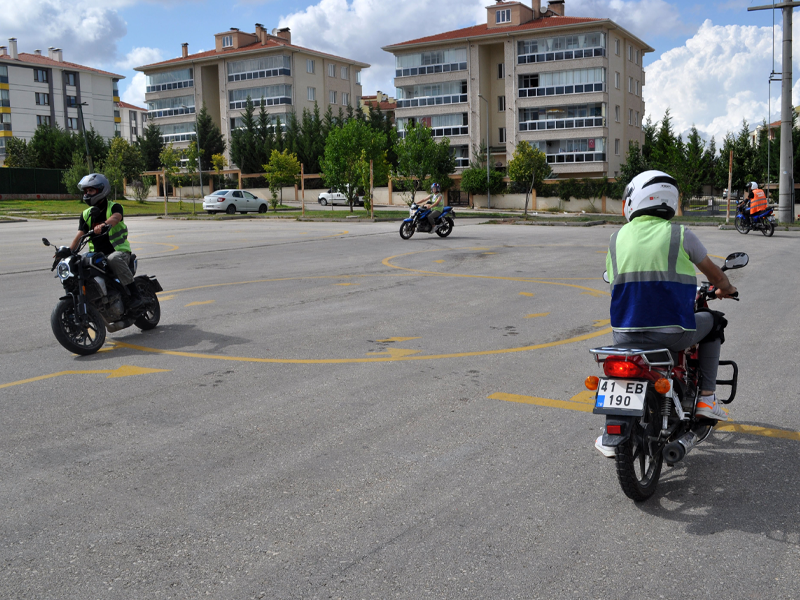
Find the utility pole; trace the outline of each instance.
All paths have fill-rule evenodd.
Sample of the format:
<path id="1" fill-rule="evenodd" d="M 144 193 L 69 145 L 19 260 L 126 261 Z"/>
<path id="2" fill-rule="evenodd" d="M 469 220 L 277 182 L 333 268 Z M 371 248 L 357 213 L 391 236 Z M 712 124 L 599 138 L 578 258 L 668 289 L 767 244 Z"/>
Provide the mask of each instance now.
<path id="1" fill-rule="evenodd" d="M 753 7 L 748 7 L 748 11 L 783 9 L 782 81 L 780 165 L 779 176 L 779 199 L 778 218 L 779 222 L 788 223 L 793 222 L 794 204 L 794 188 L 792 126 L 793 109 L 792 104 L 792 31 L 793 9 L 800 6 L 800 1 L 787 1 L 769 5 Z"/>
<path id="2" fill-rule="evenodd" d="M 726 220 L 726 224 L 729 224 L 730 210 L 731 199 L 732 185 L 732 170 L 733 152 L 731 149 L 729 157 L 729 173 L 728 182 L 727 199 Z"/>

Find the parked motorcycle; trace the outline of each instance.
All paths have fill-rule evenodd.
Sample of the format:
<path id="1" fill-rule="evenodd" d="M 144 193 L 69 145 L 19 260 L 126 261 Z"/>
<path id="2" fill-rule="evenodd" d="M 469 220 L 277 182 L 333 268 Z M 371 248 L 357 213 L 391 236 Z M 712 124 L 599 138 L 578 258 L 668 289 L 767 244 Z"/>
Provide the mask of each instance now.
<path id="1" fill-rule="evenodd" d="M 672 352 L 662 347 L 632 347 L 628 345 L 613 345 L 589 350 L 603 369 L 605 377 L 588 376 L 584 385 L 597 393 L 593 413 L 605 415 L 606 421 L 601 445 L 615 450 L 616 470 L 621 487 L 626 496 L 636 501 L 646 500 L 655 493 L 664 460 L 670 467 L 682 460 L 690 450 L 709 436 L 718 421 L 695 415 L 702 388 L 697 345 L 679 352 Z M 716 381 L 717 385 L 731 387 L 728 399 L 716 399 L 725 404 L 732 402 L 737 392 L 738 367 L 734 361 L 721 360 L 718 365 L 732 367 L 732 378 Z M 713 286 L 705 281 L 697 290 L 695 311 L 707 309 L 709 300 L 716 298 Z M 746 253 L 733 253 L 727 257 L 722 270 L 738 269 L 747 265 L 750 259 Z"/>
<path id="2" fill-rule="evenodd" d="M 412 204 L 410 208 L 410 217 L 406 219 L 401 223 L 400 230 L 400 235 L 402 239 L 406 240 L 411 238 L 415 232 L 428 233 L 431 229 L 427 217 L 431 210 L 420 206 L 416 204 Z M 455 213 L 450 205 L 443 208 L 441 215 L 435 220 L 434 230 L 437 235 L 443 238 L 449 236 L 453 229 Z"/>
<path id="3" fill-rule="evenodd" d="M 775 227 L 774 220 L 773 211 L 772 207 L 753 216 L 744 212 L 744 204 L 737 205 L 737 213 L 735 217 L 735 227 L 741 234 L 745 234 L 749 233 L 751 229 L 760 230 L 765 237 L 771 237 L 774 233 Z"/>
<path id="4" fill-rule="evenodd" d="M 57 247 L 51 271 L 55 270 L 67 294 L 61 297 L 51 313 L 51 327 L 58 342 L 69 351 L 81 355 L 89 355 L 98 351 L 105 343 L 106 331 L 113 332 L 135 325 L 143 330 L 153 329 L 158 325 L 160 318 L 160 306 L 156 293 L 163 290 L 156 278 L 143 275 L 135 276 L 138 263 L 135 253 L 131 255 L 130 268 L 144 304 L 141 308 L 131 311 L 127 310 L 123 301 L 127 291 L 110 268 L 104 253 L 92 252 L 81 255 L 80 252 L 93 235 L 91 231 L 81 237 L 75 251 L 66 246 Z M 45 238 L 41 239 L 45 247 L 52 244 Z"/>

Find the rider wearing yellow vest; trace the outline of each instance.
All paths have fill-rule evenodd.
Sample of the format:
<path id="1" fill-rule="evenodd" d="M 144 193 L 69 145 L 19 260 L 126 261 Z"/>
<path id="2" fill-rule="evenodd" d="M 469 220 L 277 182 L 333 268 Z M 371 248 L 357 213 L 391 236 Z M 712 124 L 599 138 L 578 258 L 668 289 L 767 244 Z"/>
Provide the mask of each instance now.
<path id="1" fill-rule="evenodd" d="M 696 236 L 684 226 L 669 222 L 678 207 L 679 197 L 676 180 L 667 174 L 659 171 L 647 171 L 634 178 L 626 188 L 623 197 L 623 212 L 629 222 L 612 236 L 607 257 L 607 268 L 612 294 L 610 312 L 615 344 L 633 347 L 642 344 L 657 344 L 677 352 L 700 342 L 699 357 L 702 380 L 702 398 L 698 401 L 697 414 L 712 419 L 727 420 L 726 414 L 716 402 L 715 391 L 720 348 L 719 327 L 713 314 L 709 312 L 694 313 L 697 280 L 695 274 L 695 265 L 715 287 L 717 298 L 730 297 L 737 291 L 724 273 L 709 258 L 705 248 Z"/>
<path id="2" fill-rule="evenodd" d="M 130 311 L 139 308 L 145 303 L 138 293 L 129 265 L 131 254 L 131 248 L 127 238 L 127 227 L 123 221 L 123 209 L 120 204 L 108 202 L 107 197 L 110 191 L 110 184 L 104 175 L 93 173 L 81 179 L 77 186 L 84 192 L 83 200 L 90 206 L 80 215 L 79 230 L 71 245 L 72 250 L 77 248 L 81 237 L 92 230 L 95 235 L 88 243 L 89 251 L 105 253 L 110 268 L 129 292 L 129 298 L 125 298 L 125 304 Z M 109 230 L 103 232 L 105 226 Z"/>

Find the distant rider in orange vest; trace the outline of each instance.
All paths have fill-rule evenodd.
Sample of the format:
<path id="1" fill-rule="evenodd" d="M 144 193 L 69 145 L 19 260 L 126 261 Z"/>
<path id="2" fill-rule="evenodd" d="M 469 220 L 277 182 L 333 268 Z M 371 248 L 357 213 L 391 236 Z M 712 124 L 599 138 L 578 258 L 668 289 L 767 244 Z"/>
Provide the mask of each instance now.
<path id="1" fill-rule="evenodd" d="M 755 182 L 750 182 L 747 186 L 749 205 L 749 214 L 752 223 L 752 217 L 768 209 L 768 203 L 765 192 L 758 188 L 758 184 Z"/>

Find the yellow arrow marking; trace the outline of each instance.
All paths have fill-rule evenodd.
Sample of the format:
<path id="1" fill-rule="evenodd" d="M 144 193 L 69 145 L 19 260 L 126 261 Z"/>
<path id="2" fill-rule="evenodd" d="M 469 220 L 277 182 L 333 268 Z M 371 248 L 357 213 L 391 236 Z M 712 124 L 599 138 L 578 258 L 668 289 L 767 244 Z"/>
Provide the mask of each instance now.
<path id="1" fill-rule="evenodd" d="M 439 263 L 443 263 L 446 261 L 442 260 L 436 260 L 432 262 Z"/>
<path id="2" fill-rule="evenodd" d="M 526 319 L 531 318 L 542 317 L 547 316 L 551 313 L 548 312 L 544 313 L 530 314 L 525 317 Z"/>
<path id="3" fill-rule="evenodd" d="M 390 348 L 383 352 L 379 352 L 369 353 L 370 356 L 388 356 L 391 358 L 400 358 L 420 353 L 419 350 L 400 349 L 394 348 Z"/>
<path id="4" fill-rule="evenodd" d="M 171 370 L 159 369 L 153 369 L 125 365 L 113 370 L 72 370 L 59 372 L 4 384 L 0 384 L 0 389 L 48 379 L 65 375 L 94 374 L 108 374 L 108 378 L 116 378 L 137 375 L 161 372 L 168 372 Z"/>
<path id="5" fill-rule="evenodd" d="M 526 292 L 520 292 L 519 295 L 530 297 L 534 297 L 535 294 L 534 293 Z"/>
<path id="6" fill-rule="evenodd" d="M 399 342 L 408 341 L 416 339 L 420 339 L 420 337 L 391 337 L 393 338 L 389 338 L 381 340 L 375 340 L 380 343 L 393 342 Z"/>
<path id="7" fill-rule="evenodd" d="M 595 404 L 595 392 L 586 390 L 577 394 L 568 401 L 564 401 L 544 398 L 502 393 L 495 393 L 487 398 L 506 401 L 586 412 L 592 412 Z M 796 441 L 800 442 L 800 431 L 796 431 L 734 423 L 726 422 L 717 425 L 714 431 L 740 433 Z"/>
<path id="8" fill-rule="evenodd" d="M 204 305 L 210 304 L 215 302 L 214 300 L 210 300 L 208 301 L 198 301 L 189 303 L 185 305 L 185 307 L 189 307 L 193 306 Z"/>
<path id="9" fill-rule="evenodd" d="M 592 325 L 595 327 L 601 327 L 605 326 L 610 325 L 610 319 L 605 319 L 603 320 L 595 320 L 594 324 Z"/>

